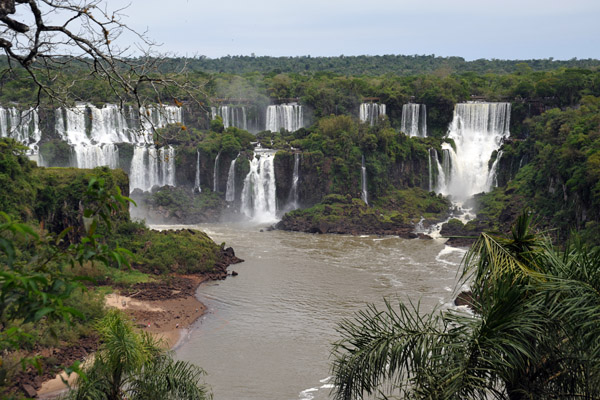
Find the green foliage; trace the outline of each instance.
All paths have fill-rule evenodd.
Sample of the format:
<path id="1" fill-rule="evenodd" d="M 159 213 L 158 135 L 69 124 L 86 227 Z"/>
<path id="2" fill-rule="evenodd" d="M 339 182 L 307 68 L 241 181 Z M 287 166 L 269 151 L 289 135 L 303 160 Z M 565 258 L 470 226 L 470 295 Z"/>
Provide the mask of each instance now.
<path id="1" fill-rule="evenodd" d="M 210 398 L 208 391 L 201 382 L 201 378 L 204 373 L 200 368 L 182 361 L 174 361 L 171 354 L 161 349 L 160 344 L 147 332 L 138 332 L 119 311 L 111 311 L 97 323 L 97 329 L 100 335 L 101 344 L 91 365 L 83 370 L 84 374 L 78 378 L 75 388 L 68 394 L 67 399 L 122 400 L 138 400 L 152 398 L 163 398 L 183 400 L 198 400 Z"/>
<path id="2" fill-rule="evenodd" d="M 595 398 L 600 396 L 598 323 L 600 271 L 597 267 L 600 260 L 599 252 L 576 247 L 561 253 L 552 248 L 547 240 L 530 232 L 530 216 L 521 215 L 509 237 L 499 237 L 483 234 L 465 258 L 462 278 L 458 286 L 469 281 L 473 292 L 470 302 L 475 314 L 454 310 L 436 310 L 424 313 L 416 304 L 399 302 L 396 307 L 388 300 L 382 310 L 372 306 L 357 313 L 354 320 L 344 320 L 338 329 L 343 338 L 334 345 L 333 373 L 335 380 L 335 398 L 352 400 L 373 393 L 410 398 L 462 399 L 469 398 L 525 399 L 530 398 Z"/>
<path id="3" fill-rule="evenodd" d="M 524 140 L 510 141 L 503 146 L 499 168 L 500 172 L 499 177 L 505 186 L 482 196 L 478 219 L 490 222 L 494 228 L 506 230 L 506 225 L 511 222 L 522 204 L 526 204 L 536 211 L 542 225 L 548 228 L 555 228 L 555 238 L 564 241 L 573 231 L 577 231 L 594 243 L 599 243 L 590 233 L 586 232 L 588 228 L 594 231 L 596 222 L 600 221 L 600 141 L 600 97 L 587 96 L 582 98 L 580 107 L 564 110 L 552 109 L 526 122 L 526 128 L 531 134 Z"/>
<path id="4" fill-rule="evenodd" d="M 188 229 L 173 231 L 156 231 L 148 229 L 141 223 L 131 222 L 119 225 L 110 239 L 109 243 L 116 243 L 125 248 L 132 249 L 133 258 L 131 263 L 139 270 L 155 274 L 171 272 L 183 274 L 202 273 L 209 273 L 213 271 L 220 254 L 220 247 L 213 242 L 204 232 Z"/>
<path id="5" fill-rule="evenodd" d="M 81 308 L 92 303 L 77 302 L 77 291 L 81 289 L 81 276 L 73 273 L 82 267 L 96 263 L 108 265 L 128 266 L 129 251 L 119 247 L 111 248 L 101 242 L 97 232 L 99 225 L 104 224 L 109 230 L 111 226 L 110 217 L 119 214 L 128 204 L 128 198 L 121 196 L 119 191 L 113 192 L 107 191 L 103 179 L 91 178 L 85 193 L 83 214 L 87 222 L 81 234 L 75 236 L 70 242 L 66 240 L 74 227 L 68 227 L 58 234 L 34 230 L 31 226 L 15 221 L 6 213 L 0 212 L 0 295 L 0 348 L 3 353 L 25 347 L 45 331 L 53 332 L 75 317 L 82 321 L 98 314 L 99 310 L 91 307 L 83 313 Z M 30 322 L 36 324 L 36 334 L 28 333 Z M 2 369 L 0 375 L 6 377 L 10 371 Z"/>

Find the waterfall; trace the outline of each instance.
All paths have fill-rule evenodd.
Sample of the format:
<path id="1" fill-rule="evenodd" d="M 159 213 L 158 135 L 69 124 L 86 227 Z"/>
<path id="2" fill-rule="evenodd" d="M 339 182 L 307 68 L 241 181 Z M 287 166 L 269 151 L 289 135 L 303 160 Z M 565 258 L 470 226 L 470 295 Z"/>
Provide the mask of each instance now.
<path id="1" fill-rule="evenodd" d="M 213 172 L 213 192 L 217 192 L 218 190 L 218 185 L 219 165 L 219 161 L 221 153 L 221 151 L 219 151 L 215 159 L 214 167 Z"/>
<path id="2" fill-rule="evenodd" d="M 32 155 L 37 149 L 37 144 L 41 138 L 41 132 L 39 128 L 39 119 L 37 111 L 32 108 L 26 110 L 20 111 L 14 107 L 8 108 L 0 107 L 0 137 L 10 137 L 23 144 L 30 147 Z"/>
<path id="3" fill-rule="evenodd" d="M 142 106 L 139 110 L 140 120 L 140 129 L 146 134 L 152 133 L 153 129 L 156 129 L 164 127 L 170 124 L 177 124 L 175 123 L 183 124 L 183 113 L 181 107 L 171 106 L 154 106 L 146 107 Z"/>
<path id="4" fill-rule="evenodd" d="M 194 185 L 195 191 L 196 189 L 199 194 L 201 192 L 200 171 L 200 152 L 198 149 L 197 154 L 196 172 L 195 179 L 195 187 Z"/>
<path id="5" fill-rule="evenodd" d="M 116 145 L 112 144 L 92 145 L 80 144 L 76 144 L 72 146 L 73 158 L 71 164 L 77 168 L 89 169 L 101 166 L 107 166 L 113 169 L 118 168 L 118 149 Z"/>
<path id="6" fill-rule="evenodd" d="M 242 195 L 241 211 L 248 217 L 258 222 L 270 222 L 276 220 L 276 189 L 274 169 L 274 159 L 275 151 L 257 148 L 250 164 L 250 170 L 244 180 Z"/>
<path id="7" fill-rule="evenodd" d="M 379 117 L 386 114 L 386 105 L 379 103 L 362 103 L 360 106 L 359 115 L 359 119 L 363 122 L 367 122 L 371 125 L 373 125 L 378 121 Z"/>
<path id="8" fill-rule="evenodd" d="M 443 155 L 443 164 L 445 165 L 440 164 L 438 153 L 435 149 L 430 149 L 430 161 L 431 159 L 431 154 L 433 154 L 437 171 L 437 178 L 435 183 L 432 187 L 434 191 L 444 193 L 447 183 L 446 177 L 449 176 L 450 166 L 449 151 L 444 148 L 445 143 L 442 147 Z M 430 186 L 433 183 L 430 176 Z"/>
<path id="9" fill-rule="evenodd" d="M 300 153 L 294 153 L 294 166 L 293 171 L 292 184 L 288 198 L 288 208 L 292 210 L 299 208 L 299 195 L 298 191 L 299 175 Z"/>
<path id="10" fill-rule="evenodd" d="M 497 173 L 497 167 L 503 152 L 499 150 L 495 159 L 489 171 L 488 178 L 486 183 L 488 187 L 489 188 L 496 187 L 498 186 Z"/>
<path id="11" fill-rule="evenodd" d="M 217 116 L 221 116 L 223 121 L 223 125 L 225 129 L 231 126 L 245 130 L 247 130 L 247 121 L 246 108 L 243 106 L 236 107 L 232 106 L 221 106 L 217 107 L 211 107 L 211 116 L 214 120 Z"/>
<path id="12" fill-rule="evenodd" d="M 92 105 L 87 105 L 90 111 L 91 125 L 90 139 L 96 143 L 144 143 L 144 135 L 136 135 L 134 123 L 136 121 L 132 115 L 132 107 L 127 107 L 122 110 L 116 104 L 106 104 L 100 110 Z"/>
<path id="13" fill-rule="evenodd" d="M 159 148 L 152 146 L 135 145 L 134 149 L 129 177 L 130 177 L 130 192 L 137 188 L 145 191 L 149 191 L 155 186 L 164 186 L 166 185 L 175 186 L 175 150 L 171 146 Z"/>
<path id="14" fill-rule="evenodd" d="M 425 137 L 427 136 L 426 111 L 426 106 L 423 104 L 418 104 L 410 103 L 408 104 L 404 104 L 402 110 L 401 131 L 410 136 Z"/>
<path id="15" fill-rule="evenodd" d="M 266 125 L 265 130 L 268 130 L 272 132 L 279 132 L 282 128 L 290 132 L 296 131 L 304 126 L 303 117 L 303 110 L 301 105 L 295 104 L 283 104 L 281 105 L 271 105 L 267 107 L 266 116 Z"/>
<path id="16" fill-rule="evenodd" d="M 433 189 L 433 184 L 432 165 L 432 151 L 434 151 L 435 150 L 430 148 L 428 151 L 428 175 L 429 181 L 428 190 L 431 192 Z"/>
<path id="17" fill-rule="evenodd" d="M 367 176 L 365 162 L 364 155 L 362 156 L 361 177 L 361 184 L 362 190 L 361 199 L 368 205 L 368 201 L 367 180 Z"/>
<path id="18" fill-rule="evenodd" d="M 81 103 L 69 108 L 59 108 L 55 110 L 55 130 L 62 140 L 71 145 L 73 153 L 72 165 L 79 168 L 93 168 L 97 166 L 107 165 L 111 168 L 118 168 L 118 153 L 114 144 L 119 143 L 129 143 L 141 145 L 151 142 L 151 138 L 147 137 L 151 127 L 160 128 L 170 123 L 182 122 L 181 108 L 170 106 L 163 106 L 141 107 L 137 113 L 133 107 L 126 107 L 122 109 L 113 104 L 106 104 L 101 109 L 89 104 Z M 166 159 L 160 164 L 161 170 L 160 174 L 165 177 L 164 184 L 174 184 L 174 174 L 169 170 L 174 167 L 174 163 L 167 162 L 173 149 L 169 148 L 159 153 Z M 160 178 L 156 177 L 139 188 L 151 188 L 150 184 L 156 182 L 163 182 Z M 150 167 L 155 168 L 150 159 L 154 150 L 150 149 L 148 162 Z M 138 158 L 142 151 L 138 149 Z"/>
<path id="19" fill-rule="evenodd" d="M 492 153 L 500 147 L 502 138 L 509 135 L 510 111 L 510 103 L 462 103 L 455 106 L 453 119 L 449 129 L 448 137 L 454 140 L 456 147 L 456 152 L 448 145 L 442 148 L 448 151 L 448 158 L 444 152 L 444 164 L 447 158 L 450 163 L 450 174 L 447 184 L 441 193 L 453 195 L 457 199 L 464 199 L 478 193 L 488 191 L 490 187 L 490 174 L 494 172 L 488 169 L 488 162 Z"/>
<path id="20" fill-rule="evenodd" d="M 235 166 L 237 158 L 237 157 L 231 161 L 230 166 L 228 173 L 228 176 L 226 188 L 226 201 L 229 202 L 234 202 L 235 200 Z M 239 153 L 238 156 L 239 158 Z"/>

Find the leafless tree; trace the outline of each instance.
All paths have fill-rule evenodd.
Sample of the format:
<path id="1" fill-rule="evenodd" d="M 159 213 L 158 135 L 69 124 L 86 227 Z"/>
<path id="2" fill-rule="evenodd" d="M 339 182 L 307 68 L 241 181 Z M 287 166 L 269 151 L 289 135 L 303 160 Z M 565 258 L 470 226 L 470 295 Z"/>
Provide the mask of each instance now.
<path id="1" fill-rule="evenodd" d="M 104 0 L 0 0 L 0 47 L 5 53 L 4 67 L 0 71 L 0 79 L 5 80 L 7 76 L 18 70 L 25 71 L 27 79 L 31 79 L 37 94 L 36 107 L 44 98 L 65 107 L 80 99 L 73 97 L 69 89 L 75 86 L 80 79 L 101 79 L 110 87 L 111 93 L 121 105 L 130 102 L 141 108 L 150 103 L 174 104 L 181 107 L 180 96 L 199 103 L 198 94 L 203 92 L 198 86 L 191 88 L 187 82 L 184 64 L 179 70 L 165 73 L 163 66 L 165 58 L 154 54 L 155 45 L 144 34 L 131 30 L 124 22 L 124 9 L 108 10 Z M 125 31 L 132 32 L 138 40 L 136 45 L 118 46 L 118 37 Z"/>

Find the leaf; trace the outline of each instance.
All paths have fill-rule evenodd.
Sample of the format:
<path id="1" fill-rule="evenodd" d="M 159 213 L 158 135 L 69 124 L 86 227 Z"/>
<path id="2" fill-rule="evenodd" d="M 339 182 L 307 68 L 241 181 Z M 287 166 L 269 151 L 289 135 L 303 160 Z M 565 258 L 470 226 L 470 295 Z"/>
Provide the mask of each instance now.
<path id="1" fill-rule="evenodd" d="M 49 314 L 55 310 L 53 307 L 44 307 L 36 312 L 33 318 L 33 321 L 38 321 L 43 317 Z"/>

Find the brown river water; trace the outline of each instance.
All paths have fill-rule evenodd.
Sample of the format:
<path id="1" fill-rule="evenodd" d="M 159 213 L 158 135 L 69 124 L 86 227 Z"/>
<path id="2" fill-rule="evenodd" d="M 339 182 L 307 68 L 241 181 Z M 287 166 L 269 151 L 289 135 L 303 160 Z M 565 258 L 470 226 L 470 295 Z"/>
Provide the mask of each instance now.
<path id="1" fill-rule="evenodd" d="M 465 250 L 447 247 L 442 240 L 408 240 L 394 237 L 322 235 L 277 231 L 260 231 L 261 227 L 236 224 L 201 224 L 193 227 L 203 230 L 217 243 L 225 242 L 246 262 L 229 267 L 240 274 L 236 277 L 230 277 L 223 281 L 206 283 L 199 288 L 198 297 L 208 308 L 208 312 L 195 325 L 176 349 L 176 357 L 199 364 L 207 373 L 205 381 L 212 389 L 215 400 L 255 400 L 329 399 L 332 386 L 330 382 L 331 344 L 340 338 L 336 328 L 342 319 L 351 317 L 368 303 L 382 304 L 384 297 L 420 301 L 422 309 L 449 306 L 453 299 L 457 272 Z M 160 229 L 181 227 L 177 226 L 154 226 Z"/>

